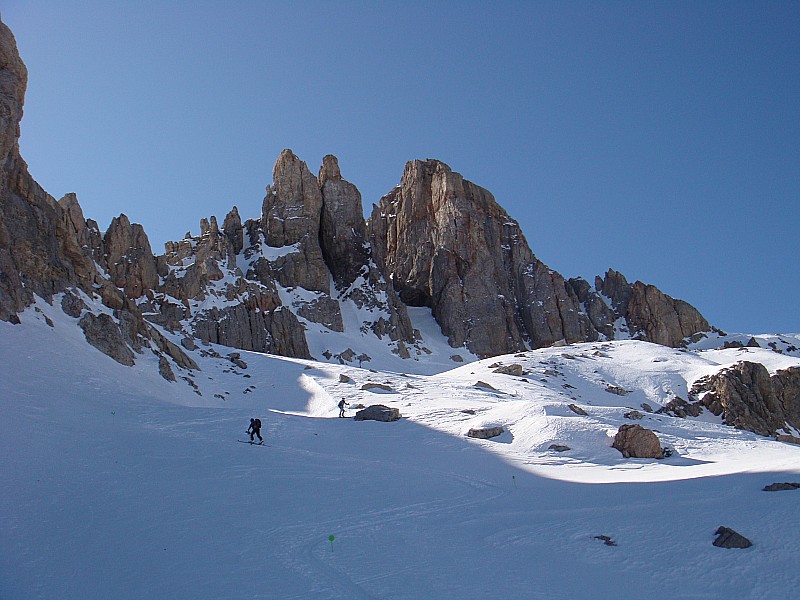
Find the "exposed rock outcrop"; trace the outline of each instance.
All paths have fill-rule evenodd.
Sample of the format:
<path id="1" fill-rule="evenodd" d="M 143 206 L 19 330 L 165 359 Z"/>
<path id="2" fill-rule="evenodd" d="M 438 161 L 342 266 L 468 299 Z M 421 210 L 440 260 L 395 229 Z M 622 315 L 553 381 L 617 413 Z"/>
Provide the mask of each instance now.
<path id="1" fill-rule="evenodd" d="M 114 285 L 124 290 L 126 296 L 135 299 L 153 291 L 159 284 L 159 275 L 157 263 L 150 246 L 148 238 L 142 226 L 137 223 L 131 223 L 126 215 L 122 214 L 118 217 L 113 219 L 103 239 L 103 260 L 102 264 L 110 276 Z"/>
<path id="2" fill-rule="evenodd" d="M 595 286 L 599 292 L 609 299 L 616 316 L 625 320 L 628 332 L 636 338 L 672 347 L 681 346 L 686 339 L 700 332 L 710 331 L 711 327 L 698 311 L 686 302 L 672 298 L 651 285 L 638 281 L 630 285 L 623 275 L 610 268 L 603 278 L 596 277 Z"/>
<path id="3" fill-rule="evenodd" d="M 323 157 L 323 163 L 318 176 L 318 181 L 323 200 L 320 223 L 319 238 L 324 258 L 337 286 L 341 288 L 346 288 L 368 269 L 370 255 L 366 243 L 366 228 L 362 210 L 361 195 L 355 186 L 342 178 L 337 158 L 331 154 Z"/>
<path id="4" fill-rule="evenodd" d="M 134 366 L 134 354 L 125 341 L 118 325 L 109 315 L 105 314 L 96 315 L 92 313 L 86 313 L 81 319 L 78 324 L 84 332 L 87 342 L 105 354 L 121 364 L 128 366 Z"/>
<path id="5" fill-rule="evenodd" d="M 433 160 L 407 162 L 400 184 L 376 205 L 366 226 L 375 261 L 407 305 L 429 307 L 453 347 L 465 346 L 481 357 L 514 352 L 531 347 L 614 338 L 614 323 L 623 318 L 629 330 L 643 339 L 672 346 L 680 345 L 687 336 L 710 329 L 707 322 L 690 306 L 640 282 L 629 284 L 622 275 L 609 269 L 605 279 L 597 278 L 598 293 L 583 279 L 566 280 L 534 257 L 517 223 L 497 204 L 490 192 L 466 180 L 443 163 Z M 611 307 L 601 294 L 609 298 Z"/>
<path id="6" fill-rule="evenodd" d="M 742 361 L 713 375 L 701 378 L 693 384 L 690 394 L 716 415 L 721 416 L 726 424 L 766 436 L 771 436 L 788 425 L 795 428 L 800 428 L 800 366 L 778 371 L 772 377 L 762 364 L 746 361 Z"/>
<path id="7" fill-rule="evenodd" d="M 310 172 L 306 164 L 287 149 L 282 152 L 275 165 L 273 172 L 273 186 L 268 186 L 262 207 L 261 228 L 268 246 L 280 248 L 296 245 L 298 251 L 286 253 L 276 260 L 275 277 L 285 287 L 299 286 L 312 291 L 330 292 L 330 274 L 324 260 L 319 242 L 320 223 L 323 201 L 317 178 Z"/>
<path id="8" fill-rule="evenodd" d="M 643 333 L 646 340 L 667 346 L 676 347 L 695 333 L 709 331 L 710 325 L 695 308 L 683 301 L 674 299 L 652 286 L 637 282 L 633 284 L 632 293 L 628 303 L 626 316 L 631 333 Z"/>

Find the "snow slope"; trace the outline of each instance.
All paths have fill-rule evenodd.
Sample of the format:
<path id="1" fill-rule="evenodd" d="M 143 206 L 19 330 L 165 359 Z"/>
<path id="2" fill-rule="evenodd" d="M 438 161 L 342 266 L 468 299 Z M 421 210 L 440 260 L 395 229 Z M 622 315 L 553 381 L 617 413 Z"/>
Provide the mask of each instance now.
<path id="1" fill-rule="evenodd" d="M 439 374 L 372 370 L 241 352 L 246 370 L 211 354 L 192 353 L 201 370 L 188 375 L 174 367 L 179 380 L 170 384 L 158 375 L 157 358 L 137 355 L 137 366 L 123 367 L 85 343 L 75 320 L 41 301 L 22 315 L 22 325 L 0 323 L 0 453 L 5 458 L 0 489 L 0 598 L 761 598 L 800 595 L 800 491 L 767 493 L 760 488 L 775 481 L 800 481 L 800 448 L 725 427 L 714 418 L 680 419 L 649 413 L 640 421 L 677 452 L 663 461 L 624 458 L 609 445 L 625 412 L 646 402 L 656 408 L 676 395 L 684 395 L 695 378 L 742 359 L 740 349 L 685 352 L 633 341 L 567 346 L 478 361 Z M 383 403 L 400 409 L 405 418 L 394 424 L 336 419 L 336 402 L 344 395 L 351 403 Z M 731 526 L 755 543 L 747 550 L 724 550 L 711 546 L 718 525 Z M 747 350 L 747 359 L 764 362 L 770 370 L 800 364 L 800 360 L 767 350 Z M 239 444 L 251 416 L 260 416 L 268 447 Z M 501 424 L 508 432 L 485 441 L 464 437 L 468 428 Z M 520 364 L 528 373 L 522 378 L 494 373 L 497 364 Z M 583 418 L 568 409 L 575 402 L 589 414 Z M 569 452 L 549 451 L 550 443 L 567 444 Z M 611 536 L 617 545 L 606 547 L 597 535 Z M 623 397 L 605 390 L 611 385 L 628 391 Z M 201 396 L 181 376 L 191 377 Z"/>

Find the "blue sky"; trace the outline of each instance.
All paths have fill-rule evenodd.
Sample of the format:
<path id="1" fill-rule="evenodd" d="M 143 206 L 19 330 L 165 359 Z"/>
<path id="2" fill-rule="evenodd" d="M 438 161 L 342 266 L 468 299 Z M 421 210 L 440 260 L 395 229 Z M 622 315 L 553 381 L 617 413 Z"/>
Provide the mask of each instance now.
<path id="1" fill-rule="evenodd" d="M 163 242 L 198 230 L 199 218 L 214 214 L 221 219 L 234 204 L 245 218 L 257 217 L 275 159 L 283 148 L 291 148 L 316 172 L 325 153 L 337 154 L 344 176 L 360 188 L 366 211 L 398 182 L 407 159 L 436 157 L 489 191 L 520 225 L 538 258 L 566 276 L 594 277 L 610 267 L 693 304 L 715 325 L 727 330 L 755 333 L 800 331 L 800 252 L 800 2 L 211 2 L 129 2 L 4 0 L 0 15 L 13 31 L 30 73 L 20 147 L 33 175 L 55 197 L 74 190 L 86 214 L 104 227 L 121 212 L 144 225 L 155 251 L 163 252 Z"/>

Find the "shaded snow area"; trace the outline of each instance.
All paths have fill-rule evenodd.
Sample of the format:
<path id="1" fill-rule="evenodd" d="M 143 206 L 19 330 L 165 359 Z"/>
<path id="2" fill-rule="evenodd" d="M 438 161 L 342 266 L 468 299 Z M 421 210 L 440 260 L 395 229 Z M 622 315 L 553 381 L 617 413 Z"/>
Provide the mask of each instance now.
<path id="1" fill-rule="evenodd" d="M 414 361 L 404 361 L 408 372 L 372 370 L 241 352 L 246 369 L 223 358 L 233 349 L 202 347 L 189 353 L 201 369 L 169 383 L 159 376 L 154 354 L 137 355 L 135 367 L 121 366 L 86 343 L 76 321 L 43 302 L 21 315 L 21 326 L 0 322 L 0 452 L 4 458 L 0 496 L 0 599 L 277 598 L 281 599 L 642 598 L 656 599 L 793 597 L 799 595 L 800 491 L 761 492 L 767 483 L 800 481 L 800 448 L 726 427 L 708 412 L 689 420 L 644 411 L 642 403 L 656 410 L 701 377 L 743 358 L 740 349 L 686 352 L 634 341 L 574 345 L 478 361 L 436 374 L 413 373 Z M 635 422 L 653 430 L 675 454 L 663 460 L 625 459 L 611 445 L 611 438 L 632 408 L 645 415 Z M 399 409 L 404 419 L 391 423 L 336 418 L 341 396 L 353 404 L 385 404 Z M 720 525 L 732 528 L 754 542 L 749 549 L 722 549 L 711 546 Z M 746 355 L 773 370 L 800 363 L 800 359 L 752 348 Z M 250 418 L 261 418 L 267 447 L 242 444 Z M 489 440 L 468 438 L 469 429 L 499 426 L 506 432 Z M 521 376 L 494 372 L 518 364 Z M 551 443 L 571 448 L 560 453 L 549 448 Z M 588 416 L 577 415 L 568 404 L 582 408 Z M 182 378 L 191 377 L 200 394 Z"/>

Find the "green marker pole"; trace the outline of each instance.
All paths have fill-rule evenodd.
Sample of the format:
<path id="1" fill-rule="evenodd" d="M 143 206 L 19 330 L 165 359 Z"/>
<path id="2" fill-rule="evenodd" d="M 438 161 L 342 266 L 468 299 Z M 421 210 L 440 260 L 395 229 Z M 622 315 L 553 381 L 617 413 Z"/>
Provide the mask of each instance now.
<path id="1" fill-rule="evenodd" d="M 330 534 L 328 538 L 329 541 L 331 546 L 331 550 L 333 553 L 333 542 L 335 538 L 334 535 Z"/>
<path id="2" fill-rule="evenodd" d="M 517 489 L 517 483 L 516 485 L 515 475 L 512 475 L 512 480 L 514 484 L 515 489 Z"/>

